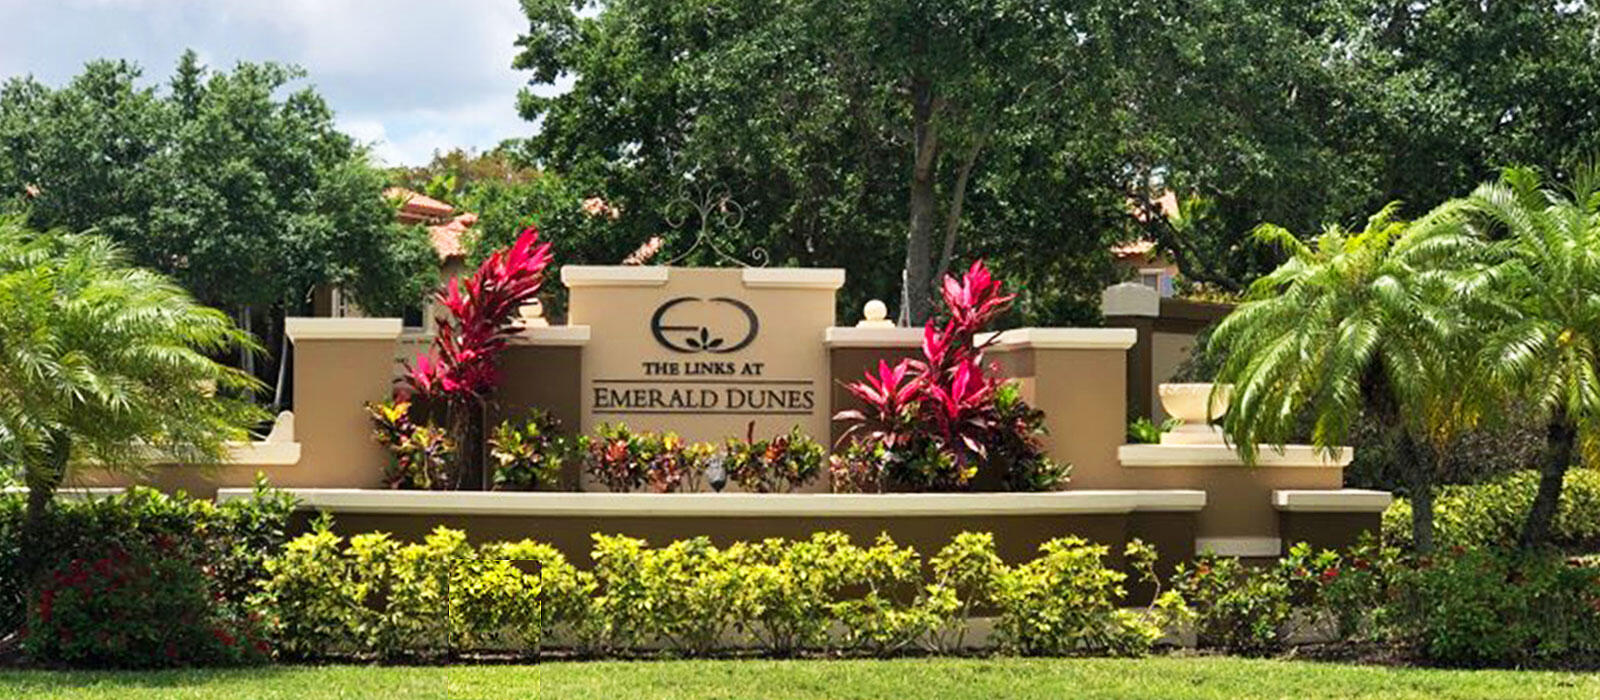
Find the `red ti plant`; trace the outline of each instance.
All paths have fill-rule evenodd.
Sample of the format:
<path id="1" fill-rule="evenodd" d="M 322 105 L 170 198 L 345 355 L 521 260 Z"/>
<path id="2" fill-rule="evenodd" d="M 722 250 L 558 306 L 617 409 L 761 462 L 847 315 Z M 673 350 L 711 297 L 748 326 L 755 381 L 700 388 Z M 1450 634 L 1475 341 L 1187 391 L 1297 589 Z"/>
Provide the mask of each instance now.
<path id="1" fill-rule="evenodd" d="M 981 466 L 991 460 L 994 446 L 1003 446 L 1004 458 L 1015 464 L 1041 464 L 1041 454 L 1018 459 L 1010 445 L 1038 446 L 1037 440 L 1020 439 L 1010 433 L 1022 431 L 1026 439 L 1041 430 L 1038 412 L 1022 413 L 1028 420 L 1013 420 L 1013 414 L 1026 408 L 1015 399 L 1015 387 L 1004 384 L 983 364 L 983 350 L 994 338 L 978 342 L 978 332 L 1008 308 L 1015 296 L 1002 293 L 1000 281 L 978 260 L 958 279 L 947 275 L 941 289 L 948 317 L 941 322 L 932 319 L 925 325 L 921 359 L 905 359 L 892 367 L 883 362 L 863 380 L 845 386 L 867 409 L 841 411 L 834 419 L 853 423 L 842 440 L 859 443 L 845 453 L 880 463 L 866 467 L 882 471 L 881 476 L 912 487 L 940 489 L 967 488 Z M 1032 479 L 1014 479 L 1008 474 L 1009 483 L 1032 483 Z"/>
<path id="2" fill-rule="evenodd" d="M 484 403 L 497 384 L 496 355 L 504 348 L 517 329 L 512 323 L 519 307 L 535 299 L 552 258 L 549 242 L 541 242 L 535 227 L 525 228 L 511 247 L 494 252 L 465 281 L 453 277 L 434 297 L 450 314 L 436 317 L 437 332 L 431 353 L 419 356 L 401 381 L 401 393 L 414 394 L 447 408 L 456 444 L 461 446 L 464 463 L 458 470 L 457 489 L 475 481 L 474 487 L 484 487 L 480 454 Z"/>

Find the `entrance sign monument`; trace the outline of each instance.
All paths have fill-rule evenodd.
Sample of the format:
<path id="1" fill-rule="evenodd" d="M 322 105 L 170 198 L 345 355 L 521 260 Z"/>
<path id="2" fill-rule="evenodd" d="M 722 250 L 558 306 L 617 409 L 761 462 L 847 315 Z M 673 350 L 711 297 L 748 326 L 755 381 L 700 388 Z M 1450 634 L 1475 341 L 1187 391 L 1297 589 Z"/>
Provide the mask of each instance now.
<path id="1" fill-rule="evenodd" d="M 752 421 L 758 438 L 784 433 L 797 426 L 822 440 L 829 434 L 830 360 L 821 339 L 834 323 L 835 295 L 845 280 L 842 269 L 690 268 L 626 266 L 599 267 L 568 265 L 560 276 L 570 291 L 569 324 L 588 326 L 595 341 L 584 348 L 582 367 L 582 430 L 589 434 L 602 423 L 624 423 L 635 429 L 675 432 L 687 440 L 715 442 L 746 434 Z"/>
<path id="2" fill-rule="evenodd" d="M 1016 382 L 1021 398 L 1044 413 L 1046 453 L 1074 468 L 1067 490 L 1048 492 L 830 494 L 826 477 L 796 493 L 600 493 L 578 459 L 562 466 L 558 490 L 534 492 L 408 491 L 383 488 L 391 456 L 373 440 L 365 404 L 391 397 L 400 360 L 414 357 L 416 343 L 403 337 L 400 318 L 289 318 L 284 329 L 294 345 L 294 414 L 265 442 L 238 445 L 231 463 L 205 471 L 189 465 L 164 465 L 148 477 L 93 473 L 72 475 L 80 485 L 119 488 L 135 481 L 222 499 L 248 497 L 258 473 L 295 496 L 306 510 L 326 509 L 350 532 L 381 530 L 416 539 L 440 525 L 462 528 L 478 539 L 519 539 L 535 533 L 574 561 L 587 561 L 594 533 L 623 533 L 661 543 L 705 535 L 720 543 L 771 537 L 805 538 L 818 531 L 837 530 L 866 543 L 885 533 L 921 551 L 934 551 L 962 531 L 992 532 L 1006 561 L 1031 560 L 1041 542 L 1070 533 L 1115 547 L 1136 537 L 1158 548 L 1167 566 L 1202 550 L 1243 557 L 1276 557 L 1295 541 L 1322 547 L 1346 546 L 1377 526 L 1390 494 L 1342 487 L 1349 450 L 1333 457 L 1306 445 L 1264 451 L 1255 467 L 1246 467 L 1228 443 L 1126 445 L 1130 352 L 1143 332 L 1133 328 L 1014 328 L 981 337 L 997 376 Z M 489 421 L 524 420 L 532 408 L 546 411 L 572 433 L 592 435 L 602 423 L 625 423 L 633 432 L 674 432 L 687 442 L 720 443 L 732 437 L 772 438 L 797 428 L 831 448 L 832 415 L 856 400 L 843 386 L 879 364 L 919 355 L 923 330 L 893 327 L 882 304 L 868 304 L 864 323 L 835 323 L 836 295 L 846 278 L 840 269 L 566 265 L 559 274 L 569 293 L 566 324 L 524 323 L 499 358 L 500 379 L 491 401 Z"/>

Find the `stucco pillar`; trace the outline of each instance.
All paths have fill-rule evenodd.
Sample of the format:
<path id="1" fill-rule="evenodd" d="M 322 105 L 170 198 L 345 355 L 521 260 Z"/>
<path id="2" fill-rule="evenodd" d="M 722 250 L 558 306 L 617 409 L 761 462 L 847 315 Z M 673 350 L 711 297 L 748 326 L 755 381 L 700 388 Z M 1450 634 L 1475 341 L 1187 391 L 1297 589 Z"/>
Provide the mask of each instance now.
<path id="1" fill-rule="evenodd" d="M 1126 370 L 1128 350 L 1136 342 L 1136 333 L 1130 329 L 1056 328 L 1022 328 L 1001 332 L 988 351 L 988 357 L 997 364 L 1003 374 L 1019 381 L 1024 401 L 1045 412 L 1046 448 L 1051 457 L 1073 464 L 1072 489 L 1121 488 L 1117 449 L 1123 444 L 1126 431 Z"/>
<path id="2" fill-rule="evenodd" d="M 386 400 L 393 394 L 396 345 L 402 326 L 400 318 L 288 318 L 285 327 L 294 348 L 295 413 L 297 436 L 302 451 L 300 464 L 274 474 L 272 480 L 276 486 L 367 488 L 381 487 L 387 452 L 371 438 L 372 428 L 364 408 L 365 402 Z"/>

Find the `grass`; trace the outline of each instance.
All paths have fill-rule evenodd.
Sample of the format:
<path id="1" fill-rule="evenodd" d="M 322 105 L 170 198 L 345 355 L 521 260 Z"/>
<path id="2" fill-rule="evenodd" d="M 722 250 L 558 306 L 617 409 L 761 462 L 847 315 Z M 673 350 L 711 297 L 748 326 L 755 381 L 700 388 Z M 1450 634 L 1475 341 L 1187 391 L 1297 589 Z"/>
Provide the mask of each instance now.
<path id="1" fill-rule="evenodd" d="M 452 698 L 560 698 L 567 700 L 611 698 L 758 698 L 765 700 L 808 698 L 958 698 L 1071 698 L 1078 700 L 1121 698 L 1207 698 L 1241 700 L 1248 698 L 1414 698 L 1432 700 L 1464 698 L 1600 698 L 1600 675 L 1554 672 L 1415 669 L 1213 657 L 1155 659 L 936 659 L 820 661 L 714 661 L 551 663 L 529 666 L 387 667 L 343 666 L 282 666 L 253 669 L 128 672 L 0 670 L 0 698 Z"/>

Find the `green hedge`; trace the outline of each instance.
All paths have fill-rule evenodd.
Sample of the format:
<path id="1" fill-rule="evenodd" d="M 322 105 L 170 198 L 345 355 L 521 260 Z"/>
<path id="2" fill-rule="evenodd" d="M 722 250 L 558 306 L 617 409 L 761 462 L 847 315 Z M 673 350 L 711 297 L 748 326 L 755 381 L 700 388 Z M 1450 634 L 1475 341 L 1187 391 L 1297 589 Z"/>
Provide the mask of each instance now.
<path id="1" fill-rule="evenodd" d="M 1332 633 L 1339 641 L 1380 645 L 1386 654 L 1432 664 L 1459 666 L 1592 665 L 1600 655 L 1600 567 L 1546 550 L 1527 552 L 1497 547 L 1448 547 L 1431 557 L 1415 558 L 1394 546 L 1367 543 L 1346 552 L 1314 551 L 1302 542 L 1274 566 L 1243 566 L 1237 560 L 1205 557 L 1177 572 L 1173 581 L 1194 616 L 1198 644 L 1240 654 L 1278 653 L 1290 645 L 1298 632 Z"/>
<path id="2" fill-rule="evenodd" d="M 820 533 L 799 541 L 773 539 L 718 548 L 702 537 L 656 548 L 628 537 L 596 535 L 592 570 L 580 571 L 548 545 L 527 541 L 470 546 L 462 532 L 440 528 L 420 543 L 401 543 L 380 532 L 342 539 L 324 526 L 289 543 L 282 556 L 267 563 L 270 575 L 253 604 L 263 613 L 274 647 L 285 657 L 414 658 L 485 649 L 537 654 L 553 642 L 584 656 L 624 656 L 656 651 L 685 656 L 708 656 L 738 644 L 779 656 L 815 652 L 886 656 L 914 649 L 949 652 L 965 646 L 966 620 L 979 609 L 997 614 L 996 631 L 1001 648 L 1024 654 L 1106 653 L 1139 654 L 1149 650 L 1180 605 L 1169 595 L 1142 612 L 1121 608 L 1126 575 L 1107 566 L 1108 549 L 1073 537 L 1046 542 L 1037 559 L 1015 567 L 1000 563 L 991 535 L 963 533 L 929 560 L 883 536 L 870 546 L 857 546 L 841 533 Z M 1154 551 L 1136 542 L 1124 554 L 1141 576 L 1153 578 Z"/>
<path id="3" fill-rule="evenodd" d="M 1537 471 L 1523 470 L 1481 484 L 1444 486 L 1436 496 L 1435 515 L 1436 542 L 1443 546 L 1477 546 L 1515 543 L 1537 488 L 1539 477 Z M 1559 509 L 1551 532 L 1557 544 L 1572 547 L 1588 546 L 1600 541 L 1600 469 L 1574 468 L 1568 472 Z M 1403 499 L 1397 499 L 1383 514 L 1382 529 L 1385 541 L 1405 545 L 1411 541 L 1411 504 Z"/>
<path id="4" fill-rule="evenodd" d="M 23 649 L 34 662 L 137 667 L 245 662 L 264 658 L 269 652 L 256 636 L 244 604 L 266 573 L 265 564 L 287 540 L 286 529 L 294 500 L 260 485 L 254 497 L 218 505 L 207 500 L 165 495 L 149 488 L 134 488 L 115 496 L 80 501 L 57 499 L 46 514 L 43 571 L 33 582 L 21 579 L 21 529 L 25 498 L 20 494 L 0 495 L 0 637 L 22 631 Z"/>

